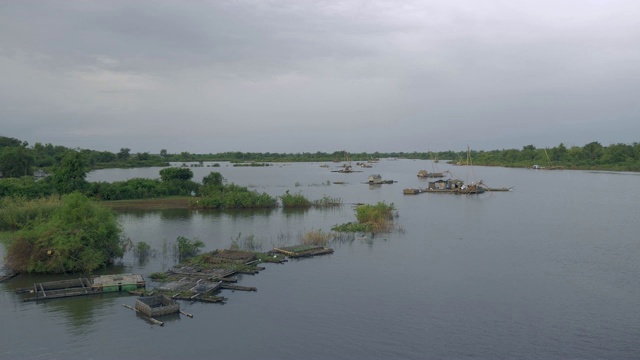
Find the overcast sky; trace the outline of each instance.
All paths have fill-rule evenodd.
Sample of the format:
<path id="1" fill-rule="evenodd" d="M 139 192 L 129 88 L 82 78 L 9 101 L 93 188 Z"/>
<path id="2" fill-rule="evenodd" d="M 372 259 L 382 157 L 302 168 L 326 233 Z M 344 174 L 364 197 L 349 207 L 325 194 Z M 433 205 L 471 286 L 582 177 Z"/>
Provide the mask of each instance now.
<path id="1" fill-rule="evenodd" d="M 256 152 L 411 151 L 484 150 L 535 147 L 582 146 L 594 140 L 603 144 L 640 142 L 640 1 L 539 0 L 343 1 L 298 0 L 282 1 L 113 1 L 58 1 L 0 0 L 0 134 L 30 142 L 115 152 L 128 147 L 132 152 L 211 153 L 230 151 Z"/>

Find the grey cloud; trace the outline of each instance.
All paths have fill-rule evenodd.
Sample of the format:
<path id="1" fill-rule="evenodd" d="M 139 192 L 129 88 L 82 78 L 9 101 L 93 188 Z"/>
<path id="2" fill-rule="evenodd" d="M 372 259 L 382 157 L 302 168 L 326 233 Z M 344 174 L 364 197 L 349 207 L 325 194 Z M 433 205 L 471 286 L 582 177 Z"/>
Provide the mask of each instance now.
<path id="1" fill-rule="evenodd" d="M 131 147 L 136 151 L 153 151 L 174 142 L 177 151 L 217 152 L 242 143 L 261 151 L 316 151 L 308 146 L 343 148 L 346 141 L 357 150 L 436 150 L 475 144 L 489 149 L 540 143 L 633 142 L 639 107 L 634 98 L 640 88 L 640 4 L 630 0 L 609 2 L 557 1 L 408 1 L 198 1 L 135 1 L 5 1 L 0 7 L 0 64 L 6 73 L 0 86 L 0 116 L 3 134 L 33 142 L 56 142 L 73 147 L 84 143 L 103 148 Z M 186 141 L 175 134 L 180 133 L 197 141 Z"/>

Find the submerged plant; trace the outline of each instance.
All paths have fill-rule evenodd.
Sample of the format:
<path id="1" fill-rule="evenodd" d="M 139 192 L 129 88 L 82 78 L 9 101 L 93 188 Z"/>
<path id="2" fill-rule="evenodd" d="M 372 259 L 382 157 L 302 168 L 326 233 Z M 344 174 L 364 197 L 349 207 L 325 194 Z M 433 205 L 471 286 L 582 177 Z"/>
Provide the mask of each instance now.
<path id="1" fill-rule="evenodd" d="M 192 240 L 182 236 L 177 237 L 177 246 L 178 254 L 181 259 L 187 257 L 192 257 L 196 255 L 201 251 L 199 250 L 205 246 L 205 245 L 202 241 L 197 238 Z"/>
<path id="2" fill-rule="evenodd" d="M 333 237 L 331 233 L 326 233 L 321 230 L 312 230 L 302 235 L 301 243 L 307 245 L 314 245 L 323 246 L 327 244 Z"/>
<path id="3" fill-rule="evenodd" d="M 233 238 L 229 250 L 238 250 L 257 251 L 262 248 L 262 244 L 255 241 L 255 237 L 253 234 L 246 236 L 243 239 L 240 232 L 234 240 Z"/>
<path id="4" fill-rule="evenodd" d="M 335 198 L 324 195 L 322 198 L 313 202 L 313 206 L 322 208 L 323 207 L 328 207 L 341 206 L 342 204 L 342 199 L 338 198 Z"/>
<path id="5" fill-rule="evenodd" d="M 140 260 L 138 261 L 143 261 L 152 254 L 152 250 L 150 245 L 143 241 L 141 241 L 137 243 L 133 249 L 134 255 Z"/>

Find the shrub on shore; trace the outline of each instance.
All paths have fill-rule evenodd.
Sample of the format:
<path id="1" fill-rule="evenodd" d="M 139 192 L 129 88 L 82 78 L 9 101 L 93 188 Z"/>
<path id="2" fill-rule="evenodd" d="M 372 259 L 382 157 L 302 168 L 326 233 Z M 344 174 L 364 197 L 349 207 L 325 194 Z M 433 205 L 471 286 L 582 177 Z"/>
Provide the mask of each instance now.
<path id="1" fill-rule="evenodd" d="M 15 272 L 44 273 L 84 272 L 91 272 L 110 263 L 113 259 L 122 257 L 125 251 L 126 243 L 121 237 L 121 229 L 113 213 L 107 209 L 91 201 L 84 195 L 77 193 L 73 193 L 63 197 L 59 205 L 52 205 L 47 214 L 37 217 L 31 222 L 25 222 L 25 226 L 13 234 L 7 249 L 5 263 L 8 268 Z M 25 207 L 32 207 L 37 205 L 25 203 Z"/>

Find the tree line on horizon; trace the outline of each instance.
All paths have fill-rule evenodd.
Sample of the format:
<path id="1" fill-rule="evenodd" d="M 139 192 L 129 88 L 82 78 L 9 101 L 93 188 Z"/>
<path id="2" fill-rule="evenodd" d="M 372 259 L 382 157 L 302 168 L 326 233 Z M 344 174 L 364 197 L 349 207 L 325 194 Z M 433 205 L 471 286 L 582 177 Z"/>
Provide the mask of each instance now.
<path id="1" fill-rule="evenodd" d="M 124 168 L 158 166 L 169 166 L 171 162 L 195 162 L 228 161 L 234 163 L 263 162 L 317 162 L 340 161 L 369 161 L 382 158 L 401 158 L 421 160 L 437 159 L 464 166 L 470 158 L 472 164 L 479 165 L 513 167 L 530 167 L 537 165 L 544 167 L 561 167 L 569 169 L 593 169 L 627 171 L 640 171 L 640 143 L 636 142 L 629 144 L 618 143 L 604 146 L 595 140 L 583 146 L 566 147 L 563 143 L 551 148 L 538 148 L 533 145 L 526 145 L 521 149 L 455 151 L 425 152 L 367 152 L 351 153 L 343 150 L 330 153 L 324 152 L 276 153 L 239 152 L 241 151 L 203 154 L 185 152 L 170 154 L 163 148 L 156 154 L 145 152 L 132 153 L 130 148 L 121 148 L 118 153 L 85 149 L 74 149 L 58 145 L 37 143 L 30 147 L 28 142 L 0 135 L 0 177 L 9 178 L 16 178 L 33 175 L 35 170 L 40 169 L 48 172 L 60 166 L 65 154 L 71 151 L 79 153 L 80 160 L 90 170 L 105 168 Z"/>

